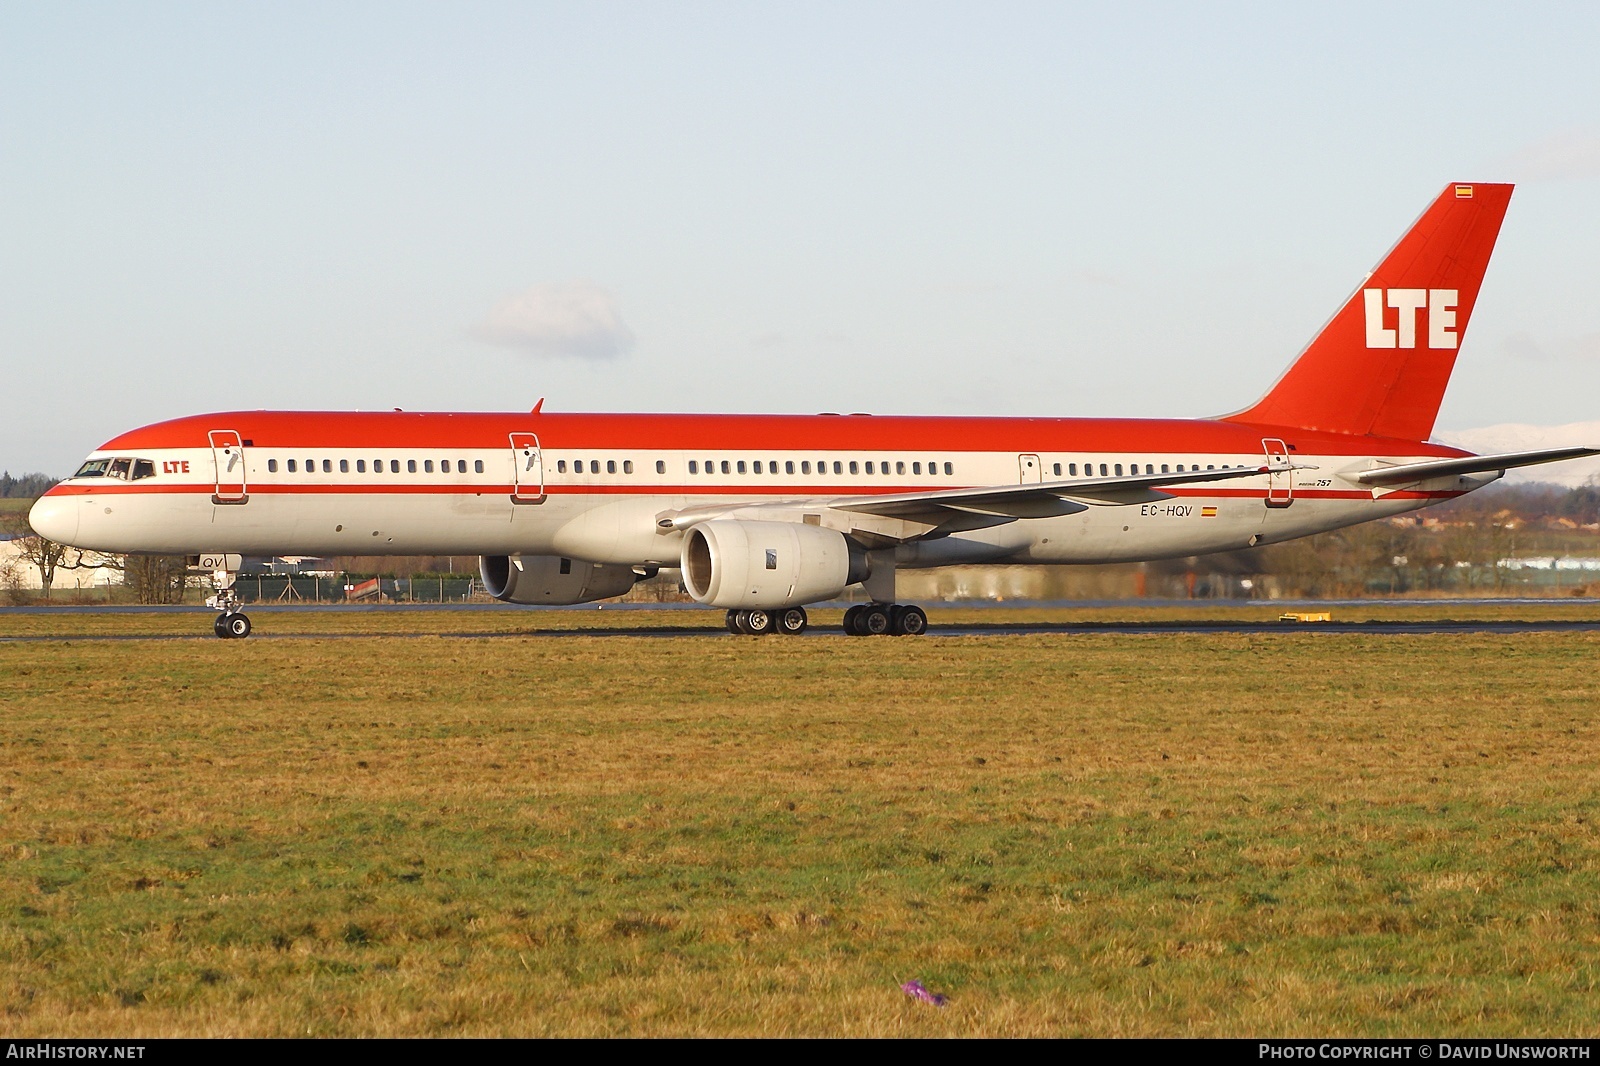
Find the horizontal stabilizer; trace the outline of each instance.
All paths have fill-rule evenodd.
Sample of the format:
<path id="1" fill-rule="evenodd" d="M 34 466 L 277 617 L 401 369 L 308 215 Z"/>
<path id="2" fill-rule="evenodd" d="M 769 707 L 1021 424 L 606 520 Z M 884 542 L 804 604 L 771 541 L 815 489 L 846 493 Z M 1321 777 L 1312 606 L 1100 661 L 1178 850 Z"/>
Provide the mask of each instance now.
<path id="1" fill-rule="evenodd" d="M 1392 485 L 1479 472 L 1504 470 L 1599 454 L 1600 448 L 1570 447 L 1557 449 L 1507 453 L 1430 461 L 1399 466 L 1378 468 L 1354 475 L 1352 480 L 1369 485 Z"/>

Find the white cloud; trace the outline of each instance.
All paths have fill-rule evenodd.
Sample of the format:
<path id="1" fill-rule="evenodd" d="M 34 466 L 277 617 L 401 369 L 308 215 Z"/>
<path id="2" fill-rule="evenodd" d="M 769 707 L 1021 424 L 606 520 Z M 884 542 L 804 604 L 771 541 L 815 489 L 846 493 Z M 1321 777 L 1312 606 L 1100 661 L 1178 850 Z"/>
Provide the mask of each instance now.
<path id="1" fill-rule="evenodd" d="M 605 359 L 619 357 L 632 349 L 636 337 L 622 319 L 615 299 L 609 292 L 588 280 L 537 284 L 497 305 L 472 333 L 483 340 L 540 356 L 567 356 L 588 359 Z"/>
<path id="2" fill-rule="evenodd" d="M 1435 438 L 1441 442 L 1481 454 L 1573 447 L 1600 447 L 1600 420 L 1552 426 L 1541 426 L 1511 423 L 1436 433 Z M 1600 476 L 1600 456 L 1569 460 L 1508 471 L 1506 481 L 1555 483 L 1568 487 L 1577 487 Z"/>
<path id="3" fill-rule="evenodd" d="M 1526 181 L 1572 179 L 1600 177 L 1600 134 L 1587 130 L 1568 130 L 1525 145 L 1498 162 L 1512 180 Z"/>

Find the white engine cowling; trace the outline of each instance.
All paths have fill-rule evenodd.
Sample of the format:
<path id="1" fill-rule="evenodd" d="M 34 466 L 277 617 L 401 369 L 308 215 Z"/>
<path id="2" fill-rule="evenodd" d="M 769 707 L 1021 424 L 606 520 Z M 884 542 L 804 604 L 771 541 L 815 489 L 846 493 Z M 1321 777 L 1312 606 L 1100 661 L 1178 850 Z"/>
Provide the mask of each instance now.
<path id="1" fill-rule="evenodd" d="M 640 577 L 631 567 L 609 564 L 597 564 L 554 556 L 482 556 L 480 560 L 480 571 L 486 590 L 497 600 L 522 605 L 569 605 L 623 595 Z"/>
<path id="2" fill-rule="evenodd" d="M 847 585 L 866 577 L 866 555 L 837 531 L 800 523 L 733 520 L 712 520 L 693 527 L 684 537 L 681 553 L 683 584 L 697 602 L 724 608 L 784 608 L 829 599 L 839 595 Z"/>

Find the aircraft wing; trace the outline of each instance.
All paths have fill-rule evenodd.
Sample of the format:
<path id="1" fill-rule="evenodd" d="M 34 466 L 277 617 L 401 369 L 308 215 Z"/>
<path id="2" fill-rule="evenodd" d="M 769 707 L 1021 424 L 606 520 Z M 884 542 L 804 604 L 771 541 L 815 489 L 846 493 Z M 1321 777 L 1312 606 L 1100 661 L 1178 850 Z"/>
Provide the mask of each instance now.
<path id="1" fill-rule="evenodd" d="M 1159 491 L 1164 486 L 1195 484 L 1257 476 L 1270 471 L 1266 465 L 1215 470 L 1093 478 L 877 495 L 856 495 L 774 501 L 741 501 L 698 506 L 657 516 L 660 529 L 683 529 L 717 517 L 799 521 L 804 513 L 821 511 L 831 518 L 823 523 L 867 539 L 901 542 L 1008 523 L 1021 519 L 1057 517 L 1078 513 L 1092 506 L 1118 506 L 1171 499 L 1171 494 Z"/>
<path id="2" fill-rule="evenodd" d="M 1015 518 L 1053 517 L 1081 512 L 1091 505 L 1112 506 L 1154 502 L 1171 498 L 1171 494 L 1158 491 L 1160 487 L 1256 476 L 1268 472 L 1267 466 L 1189 472 L 1078 479 L 1030 484 L 979 487 L 883 495 L 838 497 L 826 502 L 837 510 L 896 517 L 951 511 L 984 513 Z"/>
<path id="3" fill-rule="evenodd" d="M 1382 467 L 1351 475 L 1352 479 L 1363 484 L 1382 486 L 1401 484 L 1478 472 L 1497 471 L 1564 460 L 1572 458 L 1600 454 L 1600 448 L 1570 447 L 1558 449 L 1506 453 L 1429 461 L 1390 467 Z"/>

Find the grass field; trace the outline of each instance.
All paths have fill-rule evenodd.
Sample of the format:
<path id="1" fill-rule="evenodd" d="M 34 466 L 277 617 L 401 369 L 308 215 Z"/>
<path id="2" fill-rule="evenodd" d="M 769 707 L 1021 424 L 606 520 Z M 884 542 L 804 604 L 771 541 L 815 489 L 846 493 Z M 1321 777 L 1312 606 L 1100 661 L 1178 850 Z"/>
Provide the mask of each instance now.
<path id="1" fill-rule="evenodd" d="M 715 620 L 676 612 L 322 613 L 258 614 L 258 630 L 312 634 L 280 640 L 0 643 L 0 995 L 6 1035 L 988 1034 L 992 1035 L 1600 1034 L 1600 684 L 1597 636 L 1134 635 L 1107 633 L 893 640 L 615 637 L 513 631 Z M 0 615 L 0 634 L 194 632 L 206 615 Z M 509 631 L 497 640 L 387 636 L 331 641 L 314 634 Z M 914 977 L 951 998 L 943 1010 L 906 999 L 897 985 Z"/>

